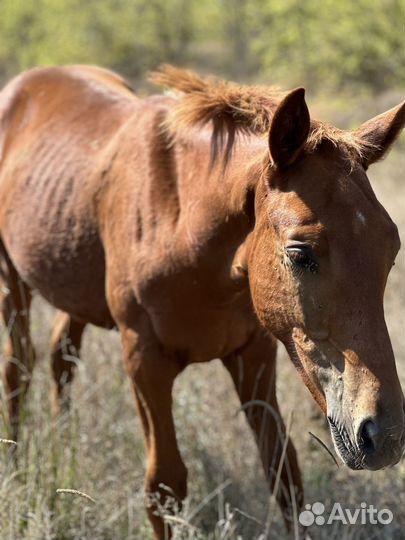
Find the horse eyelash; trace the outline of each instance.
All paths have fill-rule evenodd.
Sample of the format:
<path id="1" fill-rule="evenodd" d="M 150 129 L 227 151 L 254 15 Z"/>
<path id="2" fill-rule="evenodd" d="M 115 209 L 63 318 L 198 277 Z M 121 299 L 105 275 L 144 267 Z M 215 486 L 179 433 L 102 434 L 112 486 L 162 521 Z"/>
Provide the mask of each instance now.
<path id="1" fill-rule="evenodd" d="M 302 273 L 306 271 L 313 274 L 317 274 L 319 270 L 319 264 L 315 261 L 309 257 L 308 258 L 310 259 L 308 263 L 300 263 L 294 260 L 292 256 L 291 256 L 286 249 L 284 261 L 293 271 L 297 275 L 302 275 Z"/>

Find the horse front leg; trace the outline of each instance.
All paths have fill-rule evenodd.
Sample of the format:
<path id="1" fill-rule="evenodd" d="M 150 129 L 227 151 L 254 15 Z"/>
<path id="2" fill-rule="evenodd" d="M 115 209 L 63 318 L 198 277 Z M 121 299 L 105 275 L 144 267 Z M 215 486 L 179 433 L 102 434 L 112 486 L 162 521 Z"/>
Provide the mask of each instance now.
<path id="1" fill-rule="evenodd" d="M 284 424 L 281 417 L 276 397 L 275 387 L 276 379 L 276 358 L 277 344 L 275 339 L 259 330 L 253 339 L 244 347 L 224 358 L 223 362 L 231 376 L 245 412 L 248 421 L 255 435 L 264 469 L 271 491 L 274 491 L 278 471 L 281 466 L 281 474 L 276 497 L 283 514 L 287 529 L 291 528 L 293 517 L 297 517 L 303 502 L 303 492 L 302 481 L 295 450 L 292 441 L 288 440 L 284 459 L 281 463 L 286 434 Z"/>
<path id="2" fill-rule="evenodd" d="M 170 513 L 180 509 L 182 500 L 186 497 L 187 487 L 187 470 L 182 460 L 177 443 L 172 413 L 172 389 L 174 381 L 181 369 L 175 358 L 164 352 L 147 323 L 139 333 L 132 328 L 120 327 L 122 339 L 125 365 L 132 382 L 145 436 L 148 458 L 145 480 L 145 489 L 148 501 L 147 510 L 156 538 L 161 539 L 169 538 L 171 534 L 170 526 L 163 520 L 162 511 Z"/>

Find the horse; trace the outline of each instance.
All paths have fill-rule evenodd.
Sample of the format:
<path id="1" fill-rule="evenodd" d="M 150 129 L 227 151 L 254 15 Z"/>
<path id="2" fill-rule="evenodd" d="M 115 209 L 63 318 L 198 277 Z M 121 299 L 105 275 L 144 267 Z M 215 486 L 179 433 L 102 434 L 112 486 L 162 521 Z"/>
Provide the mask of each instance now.
<path id="1" fill-rule="evenodd" d="M 131 380 L 145 438 L 148 459 L 145 480 L 146 494 L 159 494 L 162 505 L 168 498 L 166 485 L 179 505 L 186 496 L 188 473 L 178 449 L 172 414 L 172 386 L 187 364 L 220 358 L 231 376 L 259 448 L 266 476 L 287 522 L 303 503 L 303 487 L 295 449 L 280 416 L 275 389 L 277 342 L 282 342 L 308 389 L 326 417 L 337 452 L 348 468 L 377 470 L 398 463 L 404 447 L 404 401 L 382 307 L 386 282 L 400 245 L 397 228 L 376 197 L 367 178 L 366 168 L 384 156 L 405 124 L 405 102 L 348 132 L 310 117 L 303 87 L 284 92 L 269 86 L 247 86 L 197 74 L 168 65 L 151 75 L 154 83 L 171 89 L 170 93 L 139 98 L 123 78 L 103 68 L 75 65 L 29 69 L 12 80 L 0 93 L 0 216 L 2 313 L 9 335 L 4 354 L 4 378 L 12 436 L 17 439 L 20 414 L 36 358 L 29 331 L 31 293 L 33 289 L 59 310 L 51 338 L 52 408 L 55 416 L 68 409 L 75 365 L 63 354 L 62 340 L 76 356 L 86 324 L 119 330 L 125 367 Z M 171 535 L 150 501 L 147 510 L 156 539 Z"/>

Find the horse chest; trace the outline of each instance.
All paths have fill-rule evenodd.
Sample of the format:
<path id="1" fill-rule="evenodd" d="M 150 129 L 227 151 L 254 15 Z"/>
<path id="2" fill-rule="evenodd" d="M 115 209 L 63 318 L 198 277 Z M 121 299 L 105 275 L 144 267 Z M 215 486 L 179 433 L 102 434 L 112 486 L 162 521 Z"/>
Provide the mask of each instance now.
<path id="1" fill-rule="evenodd" d="M 162 344 L 168 348 L 185 352 L 189 362 L 207 361 L 213 358 L 225 356 L 245 343 L 256 327 L 257 323 L 251 307 L 249 290 L 247 286 L 237 287 L 229 280 L 225 283 L 219 275 L 204 276 L 198 272 L 185 270 L 175 274 L 147 280 L 140 288 L 140 301 L 149 314 L 155 331 Z"/>

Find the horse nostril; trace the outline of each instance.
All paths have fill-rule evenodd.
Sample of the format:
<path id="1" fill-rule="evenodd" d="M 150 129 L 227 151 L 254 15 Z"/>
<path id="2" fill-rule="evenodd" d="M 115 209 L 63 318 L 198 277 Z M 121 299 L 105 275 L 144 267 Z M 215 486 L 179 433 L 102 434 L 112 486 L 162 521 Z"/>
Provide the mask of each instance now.
<path id="1" fill-rule="evenodd" d="M 379 436 L 379 430 L 377 425 L 373 421 L 368 419 L 364 421 L 360 427 L 359 432 L 359 442 L 361 446 L 366 453 L 372 453 L 377 449 Z"/>

